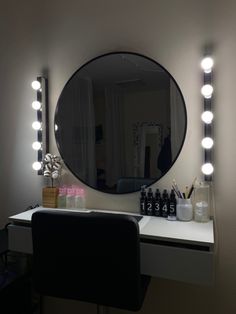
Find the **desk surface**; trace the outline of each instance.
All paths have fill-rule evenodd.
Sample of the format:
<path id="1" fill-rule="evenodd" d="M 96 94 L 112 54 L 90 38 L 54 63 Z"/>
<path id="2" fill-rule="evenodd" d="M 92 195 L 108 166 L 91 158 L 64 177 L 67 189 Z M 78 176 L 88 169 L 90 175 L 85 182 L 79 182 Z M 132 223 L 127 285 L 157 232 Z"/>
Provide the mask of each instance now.
<path id="1" fill-rule="evenodd" d="M 169 221 L 165 218 L 149 216 L 145 216 L 139 221 L 140 233 L 141 237 L 144 239 L 175 242 L 196 245 L 206 246 L 213 250 L 214 240 L 213 221 L 211 220 L 206 223 L 198 223 L 194 221 L 187 222 L 177 221 Z M 136 213 L 132 213 L 122 212 L 91 209 L 82 210 L 74 209 L 55 209 L 39 207 L 34 209 L 26 211 L 16 215 L 9 217 L 9 220 L 15 224 L 30 224 L 31 220 L 32 214 L 36 211 L 44 209 L 49 210 L 69 211 L 84 212 L 92 212 L 90 211 L 107 212 L 117 214 L 127 214 L 136 215 Z"/>

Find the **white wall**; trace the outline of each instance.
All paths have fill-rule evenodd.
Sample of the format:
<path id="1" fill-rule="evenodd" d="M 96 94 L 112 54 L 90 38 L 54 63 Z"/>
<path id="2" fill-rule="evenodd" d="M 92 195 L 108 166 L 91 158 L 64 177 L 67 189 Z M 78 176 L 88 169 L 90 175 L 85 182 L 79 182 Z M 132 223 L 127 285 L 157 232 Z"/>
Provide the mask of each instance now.
<path id="1" fill-rule="evenodd" d="M 194 118 L 200 116 L 200 97 L 198 91 L 200 87 L 199 68 L 199 58 L 201 54 L 201 46 L 205 41 L 200 37 L 204 30 L 203 17 L 200 4 L 190 10 L 182 5 L 173 5 L 169 6 L 162 1 L 159 5 L 154 0 L 145 6 L 142 2 L 132 1 L 109 1 L 102 1 L 94 7 L 94 1 L 87 1 L 86 4 L 70 7 L 65 11 L 63 5 L 59 6 L 55 12 L 55 7 L 49 5 L 47 14 L 50 25 L 47 35 L 48 41 L 48 61 L 50 72 L 50 96 L 52 120 L 56 103 L 62 88 L 73 72 L 83 63 L 96 56 L 109 51 L 123 50 L 139 52 L 157 60 L 171 72 L 178 82 L 181 88 L 185 86 L 183 91 L 186 102 L 193 105 L 187 107 L 189 115 L 188 123 L 193 127 L 188 132 L 182 154 L 166 178 L 160 181 L 158 185 L 170 187 L 173 176 L 177 179 L 180 185 L 184 186 L 190 183 L 199 171 L 201 159 L 199 148 L 195 143 L 199 143 L 200 132 L 198 119 Z M 86 189 L 88 207 L 111 208 L 121 210 L 125 208 L 134 211 L 138 209 L 138 193 L 124 196 L 108 196 L 90 189 Z M 51 139 L 52 150 L 56 150 L 53 133 Z M 182 68 L 193 68 L 194 70 L 186 74 Z M 196 18 L 196 9 L 201 17 L 201 24 Z M 188 170 L 183 177 L 183 168 Z M 189 151 L 191 151 L 193 158 L 189 158 Z M 176 23 L 169 22 L 174 18 L 176 19 Z M 186 22 L 190 23 L 190 27 L 186 28 Z M 195 41 L 191 41 L 193 37 L 197 37 Z M 70 175 L 68 182 L 73 180 Z"/>
<path id="2" fill-rule="evenodd" d="M 214 42 L 216 66 L 214 78 L 215 82 L 215 135 L 216 139 L 215 152 L 215 162 L 216 210 L 218 237 L 218 247 L 216 261 L 216 285 L 209 288 L 156 279 L 152 281 L 142 312 L 147 314 L 202 313 L 232 313 L 236 312 L 235 293 L 236 274 L 235 269 L 236 260 L 235 239 L 236 222 L 235 197 L 236 176 L 234 170 L 236 151 L 234 146 L 236 133 L 235 122 L 236 110 L 235 101 L 235 62 L 236 48 L 235 36 L 236 3 L 228 0 L 220 5 L 209 1 L 165 0 L 150 0 L 146 1 L 132 0 L 68 1 L 54 0 L 41 2 L 24 0 L 20 1 L 9 0 L 1 5 L 0 18 L 0 52 L 0 147 L 1 151 L 0 164 L 1 187 L 0 192 L 0 224 L 4 226 L 9 215 L 22 211 L 28 205 L 40 202 L 41 187 L 46 183 L 31 170 L 31 164 L 35 157 L 30 147 L 35 135 L 31 130 L 31 122 L 35 116 L 30 107 L 34 96 L 29 83 L 38 75 L 47 70 L 49 78 L 50 98 L 51 129 L 56 102 L 65 83 L 71 75 L 81 64 L 98 55 L 111 51 L 124 50 L 136 52 L 146 55 L 158 61 L 174 76 L 182 91 L 187 105 L 188 123 L 187 137 L 181 154 L 169 173 L 160 183 L 164 186 L 169 186 L 173 176 L 183 186 L 190 183 L 194 176 L 198 175 L 202 157 L 199 144 L 201 136 L 200 119 L 202 101 L 199 92 L 201 85 L 201 71 L 199 66 L 204 44 Z M 137 210 L 138 194 L 122 196 L 109 196 L 86 188 L 89 206 L 99 206 L 104 208 Z M 51 150 L 56 152 L 53 132 L 51 131 Z M 50 302 L 48 306 L 54 310 L 58 303 Z M 93 313 L 89 306 L 83 313 Z M 63 307 L 59 306 L 57 313 L 63 313 Z M 111 313 L 126 313 L 121 311 L 112 310 Z"/>

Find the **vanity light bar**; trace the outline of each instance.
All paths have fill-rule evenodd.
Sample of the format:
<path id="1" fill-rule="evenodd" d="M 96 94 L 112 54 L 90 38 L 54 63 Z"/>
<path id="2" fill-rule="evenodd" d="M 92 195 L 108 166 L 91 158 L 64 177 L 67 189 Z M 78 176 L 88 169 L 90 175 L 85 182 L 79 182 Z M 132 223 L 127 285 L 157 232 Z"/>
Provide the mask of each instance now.
<path id="1" fill-rule="evenodd" d="M 34 162 L 32 166 L 35 171 L 38 171 L 38 175 L 42 175 L 42 161 L 45 155 L 48 151 L 49 146 L 48 129 L 48 82 L 46 78 L 42 77 L 37 77 L 37 80 L 33 81 L 31 85 L 34 90 L 36 91 L 36 95 L 37 99 L 32 103 L 32 107 L 37 113 L 37 120 L 32 123 L 32 127 L 37 133 L 37 140 L 32 144 L 32 148 L 37 151 L 37 161 Z"/>
<path id="2" fill-rule="evenodd" d="M 212 106 L 212 97 L 214 90 L 212 83 L 212 69 L 214 64 L 214 60 L 209 56 L 205 56 L 201 62 L 201 66 L 204 72 L 203 77 L 203 85 L 201 89 L 201 93 L 204 98 L 204 111 L 201 116 L 201 118 L 204 124 L 204 137 L 201 142 L 201 144 L 204 150 L 204 163 L 201 168 L 201 170 L 204 175 L 205 181 L 212 181 L 212 176 L 214 169 L 212 162 L 212 151 L 214 143 L 212 136 L 212 123 L 213 119 Z"/>

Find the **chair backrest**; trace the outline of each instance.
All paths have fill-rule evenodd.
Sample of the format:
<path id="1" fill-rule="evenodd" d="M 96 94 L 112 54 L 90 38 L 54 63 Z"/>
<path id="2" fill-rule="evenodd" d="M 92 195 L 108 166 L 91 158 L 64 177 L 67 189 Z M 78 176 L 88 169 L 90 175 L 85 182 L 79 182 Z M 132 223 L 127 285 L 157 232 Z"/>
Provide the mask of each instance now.
<path id="1" fill-rule="evenodd" d="M 87 213 L 82 213 L 55 211 L 38 211 L 33 214 L 32 219 L 33 253 L 33 280 L 35 288 L 40 294 L 51 296 L 74 299 L 109 306 L 133 310 L 138 310 L 142 305 L 144 294 L 143 278 L 140 273 L 140 256 L 139 227 L 137 221 L 133 217 L 121 214 Z"/>
<path id="2" fill-rule="evenodd" d="M 146 186 L 150 185 L 156 181 L 156 179 L 154 178 L 149 178 L 131 177 L 122 177 L 118 179 L 117 186 L 117 193 L 129 193 L 135 191 L 140 190 L 143 185 L 147 185 Z"/>

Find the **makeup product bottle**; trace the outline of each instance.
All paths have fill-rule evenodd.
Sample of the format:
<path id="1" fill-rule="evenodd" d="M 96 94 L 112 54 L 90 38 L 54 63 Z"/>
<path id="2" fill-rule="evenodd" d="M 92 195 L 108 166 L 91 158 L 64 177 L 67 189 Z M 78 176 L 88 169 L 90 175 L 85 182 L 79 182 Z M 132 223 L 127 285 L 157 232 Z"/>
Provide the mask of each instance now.
<path id="1" fill-rule="evenodd" d="M 168 215 L 167 219 L 172 221 L 176 220 L 176 204 L 177 202 L 175 196 L 174 190 L 172 189 L 170 194 L 169 205 L 168 211 Z"/>
<path id="2" fill-rule="evenodd" d="M 146 195 L 145 186 L 143 186 L 141 187 L 140 202 L 140 211 L 141 215 L 146 215 Z"/>
<path id="3" fill-rule="evenodd" d="M 64 186 L 59 188 L 59 193 L 57 199 L 57 207 L 60 208 L 66 208 L 66 196 L 67 188 Z"/>
<path id="4" fill-rule="evenodd" d="M 156 216 L 160 217 L 161 215 L 161 195 L 159 189 L 157 188 L 155 193 L 154 206 L 154 216 Z"/>
<path id="5" fill-rule="evenodd" d="M 72 187 L 68 188 L 67 187 L 66 203 L 66 208 L 75 208 L 75 189 Z"/>
<path id="6" fill-rule="evenodd" d="M 163 190 L 162 198 L 162 202 L 161 209 L 162 217 L 167 218 L 168 216 L 168 204 L 169 202 L 168 193 L 166 189 Z"/>
<path id="7" fill-rule="evenodd" d="M 153 200 L 154 202 L 153 197 L 153 193 L 151 188 L 149 188 L 148 191 L 147 196 L 146 209 L 147 215 L 151 216 L 152 214 L 153 216 L 153 202 L 154 204 Z"/>
<path id="8" fill-rule="evenodd" d="M 77 188 L 75 194 L 75 208 L 82 209 L 86 208 L 85 207 L 85 199 L 84 190 L 80 188 Z"/>

